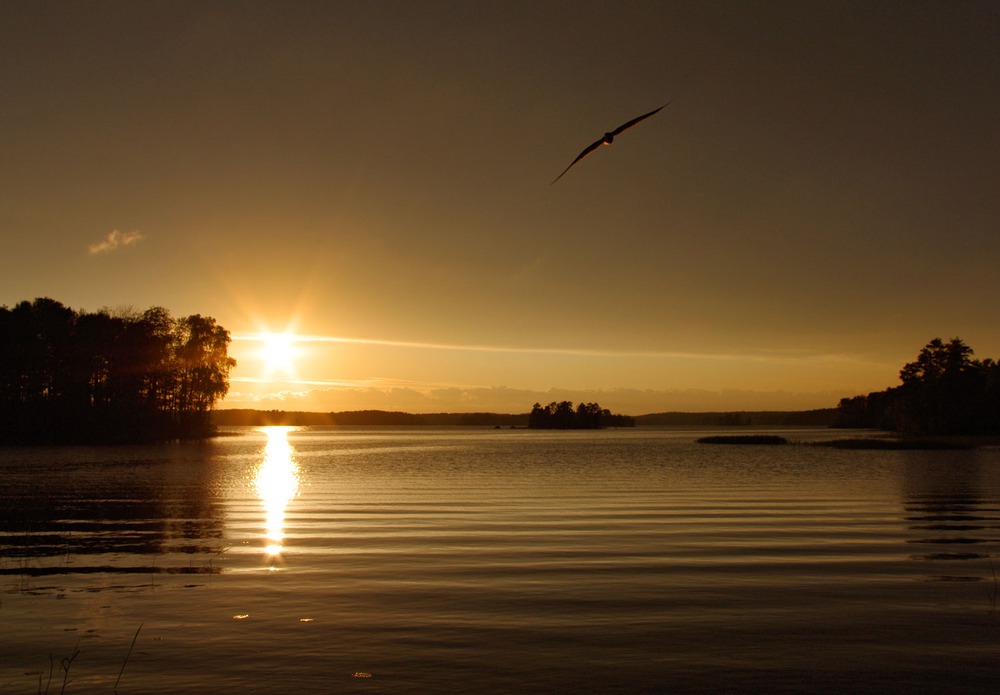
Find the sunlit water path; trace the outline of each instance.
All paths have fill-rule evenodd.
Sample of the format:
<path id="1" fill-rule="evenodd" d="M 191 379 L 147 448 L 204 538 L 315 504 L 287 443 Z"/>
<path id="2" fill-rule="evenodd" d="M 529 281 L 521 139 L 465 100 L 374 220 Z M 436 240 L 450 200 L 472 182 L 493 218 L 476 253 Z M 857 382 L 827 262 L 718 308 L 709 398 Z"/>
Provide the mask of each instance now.
<path id="1" fill-rule="evenodd" d="M 1000 673 L 1000 618 L 997 607 L 1000 566 L 1000 451 L 946 452 L 840 451 L 808 446 L 732 447 L 695 444 L 705 432 L 642 429 L 592 432 L 390 429 L 236 429 L 212 442 L 149 447 L 1 449 L 0 458 L 0 693 L 17 693 L 64 692 L 119 693 L 214 692 L 515 693 L 602 692 L 993 692 Z M 795 431 L 785 436 L 810 441 L 839 435 L 828 431 Z"/>

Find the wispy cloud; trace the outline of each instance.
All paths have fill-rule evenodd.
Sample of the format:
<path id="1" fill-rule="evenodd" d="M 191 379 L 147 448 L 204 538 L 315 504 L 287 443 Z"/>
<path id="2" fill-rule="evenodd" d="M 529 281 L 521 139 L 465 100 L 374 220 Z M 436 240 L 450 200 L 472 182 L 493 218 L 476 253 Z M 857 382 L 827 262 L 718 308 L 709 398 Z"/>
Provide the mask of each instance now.
<path id="1" fill-rule="evenodd" d="M 333 343 L 429 350 L 544 355 L 603 358 L 633 359 L 638 358 L 709 361 L 749 362 L 781 364 L 828 363 L 875 363 L 862 356 L 852 354 L 802 350 L 754 351 L 744 353 L 667 351 L 647 350 L 620 350 L 562 347 L 509 346 L 473 344 L 440 343 L 336 336 L 294 335 L 289 338 L 296 343 Z M 231 338 L 235 341 L 260 342 L 268 340 L 268 335 L 260 333 L 234 333 Z"/>
<path id="2" fill-rule="evenodd" d="M 144 235 L 140 231 L 136 230 L 128 232 L 122 232 L 117 229 L 113 229 L 105 238 L 98 242 L 89 245 L 88 249 L 90 254 L 95 255 L 114 251 L 121 247 L 133 245 L 143 239 Z"/>

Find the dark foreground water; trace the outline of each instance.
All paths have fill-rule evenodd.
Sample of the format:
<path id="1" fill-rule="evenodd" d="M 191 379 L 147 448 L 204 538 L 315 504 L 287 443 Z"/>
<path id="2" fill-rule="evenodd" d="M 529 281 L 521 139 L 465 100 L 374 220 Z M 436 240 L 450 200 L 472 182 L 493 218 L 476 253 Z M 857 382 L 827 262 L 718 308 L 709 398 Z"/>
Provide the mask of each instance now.
<path id="1" fill-rule="evenodd" d="M 0 693 L 121 693 L 591 693 L 694 692 L 899 693 L 994 692 L 1000 680 L 1000 449 L 953 452 L 839 451 L 808 446 L 736 447 L 695 444 L 702 431 L 640 430 L 557 433 L 481 430 L 263 428 L 204 443 L 149 447 L 0 449 Z M 806 442 L 837 435 L 826 430 L 783 433 Z"/>

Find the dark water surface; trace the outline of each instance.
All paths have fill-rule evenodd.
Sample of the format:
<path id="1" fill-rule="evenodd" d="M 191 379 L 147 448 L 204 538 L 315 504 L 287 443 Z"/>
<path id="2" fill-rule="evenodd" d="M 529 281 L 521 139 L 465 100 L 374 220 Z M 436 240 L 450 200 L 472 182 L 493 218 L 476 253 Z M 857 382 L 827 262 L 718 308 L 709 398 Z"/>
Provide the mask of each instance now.
<path id="1" fill-rule="evenodd" d="M 0 693 L 60 692 L 68 665 L 65 693 L 125 693 L 428 693 L 697 692 L 896 693 L 995 692 L 1000 674 L 1000 617 L 997 604 L 1000 567 L 1000 449 L 950 452 L 846 451 L 797 445 L 740 447 L 699 445 L 694 439 L 712 432 L 644 429 L 594 432 L 551 432 L 450 429 L 236 429 L 212 442 L 144 447 L 0 448 Z M 842 435 L 823 430 L 778 433 L 807 442 Z"/>

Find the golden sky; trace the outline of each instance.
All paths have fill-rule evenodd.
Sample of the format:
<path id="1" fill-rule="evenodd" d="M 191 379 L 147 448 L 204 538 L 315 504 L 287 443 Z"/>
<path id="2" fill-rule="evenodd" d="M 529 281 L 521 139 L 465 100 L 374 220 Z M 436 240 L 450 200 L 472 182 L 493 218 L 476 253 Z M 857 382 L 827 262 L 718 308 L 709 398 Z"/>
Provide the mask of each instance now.
<path id="1" fill-rule="evenodd" d="M 0 4 L 0 305 L 47 295 L 77 309 L 164 306 L 175 315 L 209 314 L 234 335 L 231 353 L 239 362 L 224 406 L 315 410 L 528 411 L 534 401 L 594 400 L 619 412 L 812 408 L 896 384 L 899 368 L 933 337 L 962 337 L 982 358 L 1000 355 L 996 301 L 1000 215 L 1000 6 L 993 2 L 496 2 L 44 2 Z M 669 101 L 670 105 L 578 163 L 556 185 L 549 184 L 582 149 L 609 130 Z M 293 357 L 264 359 L 260 337 L 271 332 L 294 334 Z"/>

